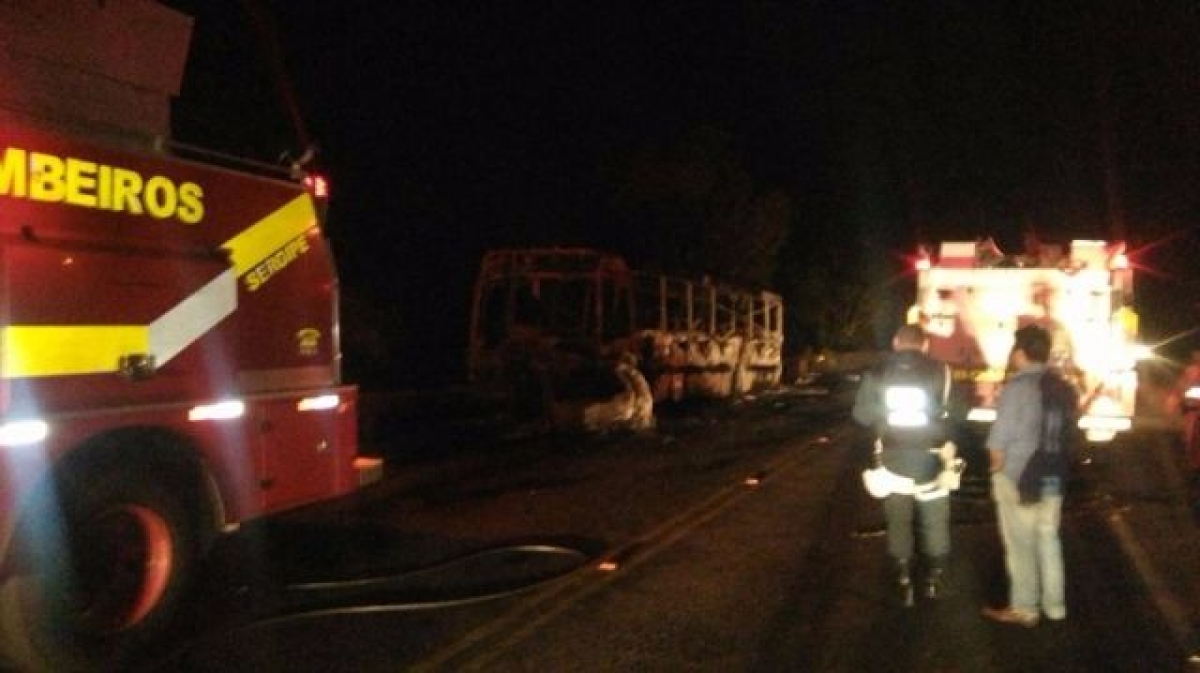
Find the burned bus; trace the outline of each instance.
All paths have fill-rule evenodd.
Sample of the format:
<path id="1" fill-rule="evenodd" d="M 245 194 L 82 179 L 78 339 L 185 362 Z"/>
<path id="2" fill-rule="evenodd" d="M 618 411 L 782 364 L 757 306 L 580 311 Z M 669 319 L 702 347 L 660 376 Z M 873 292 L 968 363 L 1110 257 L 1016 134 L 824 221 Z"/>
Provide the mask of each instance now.
<path id="1" fill-rule="evenodd" d="M 484 255 L 475 285 L 470 320 L 468 374 L 474 384 L 507 395 L 528 414 L 563 412 L 564 405 L 587 409 L 598 400 L 608 405 L 617 420 L 623 422 L 620 399 L 628 399 L 633 406 L 694 398 L 727 398 L 778 385 L 782 374 L 783 306 L 780 296 L 768 291 L 751 291 L 706 278 L 691 279 L 634 270 L 618 255 L 587 248 L 535 248 L 490 251 Z"/>

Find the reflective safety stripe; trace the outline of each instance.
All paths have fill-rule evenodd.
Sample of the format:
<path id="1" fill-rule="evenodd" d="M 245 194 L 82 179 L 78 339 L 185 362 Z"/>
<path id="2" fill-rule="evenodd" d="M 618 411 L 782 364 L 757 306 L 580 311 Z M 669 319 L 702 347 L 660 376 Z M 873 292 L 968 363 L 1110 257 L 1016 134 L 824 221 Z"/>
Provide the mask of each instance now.
<path id="1" fill-rule="evenodd" d="M 887 409 L 887 422 L 889 426 L 908 428 L 928 426 L 929 420 L 927 409 L 929 405 L 925 391 L 918 387 L 912 386 L 890 386 L 884 390 L 884 398 Z"/>
<path id="2" fill-rule="evenodd" d="M 155 356 L 156 365 L 160 366 L 175 357 L 178 353 L 212 329 L 222 320 L 237 309 L 237 285 L 233 270 L 227 270 L 203 287 L 165 313 L 150 325 L 150 353 Z"/>
<path id="3" fill-rule="evenodd" d="M 225 242 L 221 247 L 229 251 L 235 272 L 240 277 L 288 243 L 317 225 L 317 220 L 311 197 L 306 193 L 295 198 L 287 204 Z"/>
<path id="4" fill-rule="evenodd" d="M 15 325 L 4 328 L 2 346 L 4 379 L 67 374 L 80 374 L 116 371 L 120 354 L 149 353 L 149 329 L 145 326 L 130 325 L 100 326 L 91 325 L 65 326 L 37 326 Z"/>
<path id="5" fill-rule="evenodd" d="M 311 196 L 304 192 L 220 246 L 229 251 L 233 268 L 222 273 L 147 325 L 10 325 L 0 329 L 0 363 L 3 379 L 108 373 L 119 371 L 120 357 L 128 355 L 152 355 L 159 368 L 204 335 L 237 309 L 237 279 L 254 268 L 290 241 L 312 229 L 318 224 Z"/>
<path id="6" fill-rule="evenodd" d="M 75 375 L 116 372 L 122 356 L 137 354 L 153 355 L 157 367 L 173 358 L 187 346 L 196 341 L 237 308 L 236 280 L 231 269 L 223 273 L 148 325 L 31 326 L 15 325 L 4 328 L 2 338 L 4 379 L 62 375 Z"/>

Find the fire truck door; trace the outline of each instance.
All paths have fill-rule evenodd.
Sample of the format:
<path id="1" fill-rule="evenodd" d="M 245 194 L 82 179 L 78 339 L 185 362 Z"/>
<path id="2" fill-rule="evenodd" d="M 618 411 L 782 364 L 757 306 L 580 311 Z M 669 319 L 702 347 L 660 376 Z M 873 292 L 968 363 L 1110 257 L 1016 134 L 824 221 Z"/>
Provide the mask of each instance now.
<path id="1" fill-rule="evenodd" d="M 258 406 L 262 463 L 260 479 L 264 509 L 269 512 L 304 504 L 328 496 L 335 488 L 337 476 L 334 446 L 336 439 L 334 422 L 329 414 L 298 411 L 295 397 L 268 401 Z"/>

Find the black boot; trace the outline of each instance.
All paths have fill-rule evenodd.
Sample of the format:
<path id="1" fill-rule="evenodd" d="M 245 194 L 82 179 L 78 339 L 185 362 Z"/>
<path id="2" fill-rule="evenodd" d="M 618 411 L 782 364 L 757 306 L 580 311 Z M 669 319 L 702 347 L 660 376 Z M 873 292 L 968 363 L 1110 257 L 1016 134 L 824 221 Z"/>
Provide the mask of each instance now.
<path id="1" fill-rule="evenodd" d="M 897 560 L 896 565 L 896 583 L 902 607 L 908 608 L 914 606 L 914 593 L 911 576 L 909 562 L 906 560 Z"/>

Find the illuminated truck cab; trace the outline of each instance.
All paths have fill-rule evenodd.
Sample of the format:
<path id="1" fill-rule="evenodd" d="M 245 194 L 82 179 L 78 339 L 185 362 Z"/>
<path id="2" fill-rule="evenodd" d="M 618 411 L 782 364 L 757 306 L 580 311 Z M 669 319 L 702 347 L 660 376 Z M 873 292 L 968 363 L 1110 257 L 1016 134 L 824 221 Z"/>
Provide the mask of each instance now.
<path id="1" fill-rule="evenodd" d="M 969 401 L 968 420 L 986 422 L 994 420 L 996 400 L 1006 375 L 1014 330 L 1029 323 L 1045 326 L 1053 338 L 1049 364 L 1067 376 L 1078 387 L 1083 407 L 1080 424 L 1091 441 L 1106 441 L 1131 428 L 1137 389 L 1136 361 L 1146 353 L 1137 342 L 1137 316 L 1133 308 L 1133 277 L 1122 243 L 1075 240 L 1067 250 L 1044 244 L 1036 255 L 1005 256 L 991 244 L 976 242 L 943 243 L 937 256 L 924 251 L 917 260 L 917 293 L 908 321 L 920 323 L 931 336 L 930 355 L 951 365 L 956 384 Z"/>

